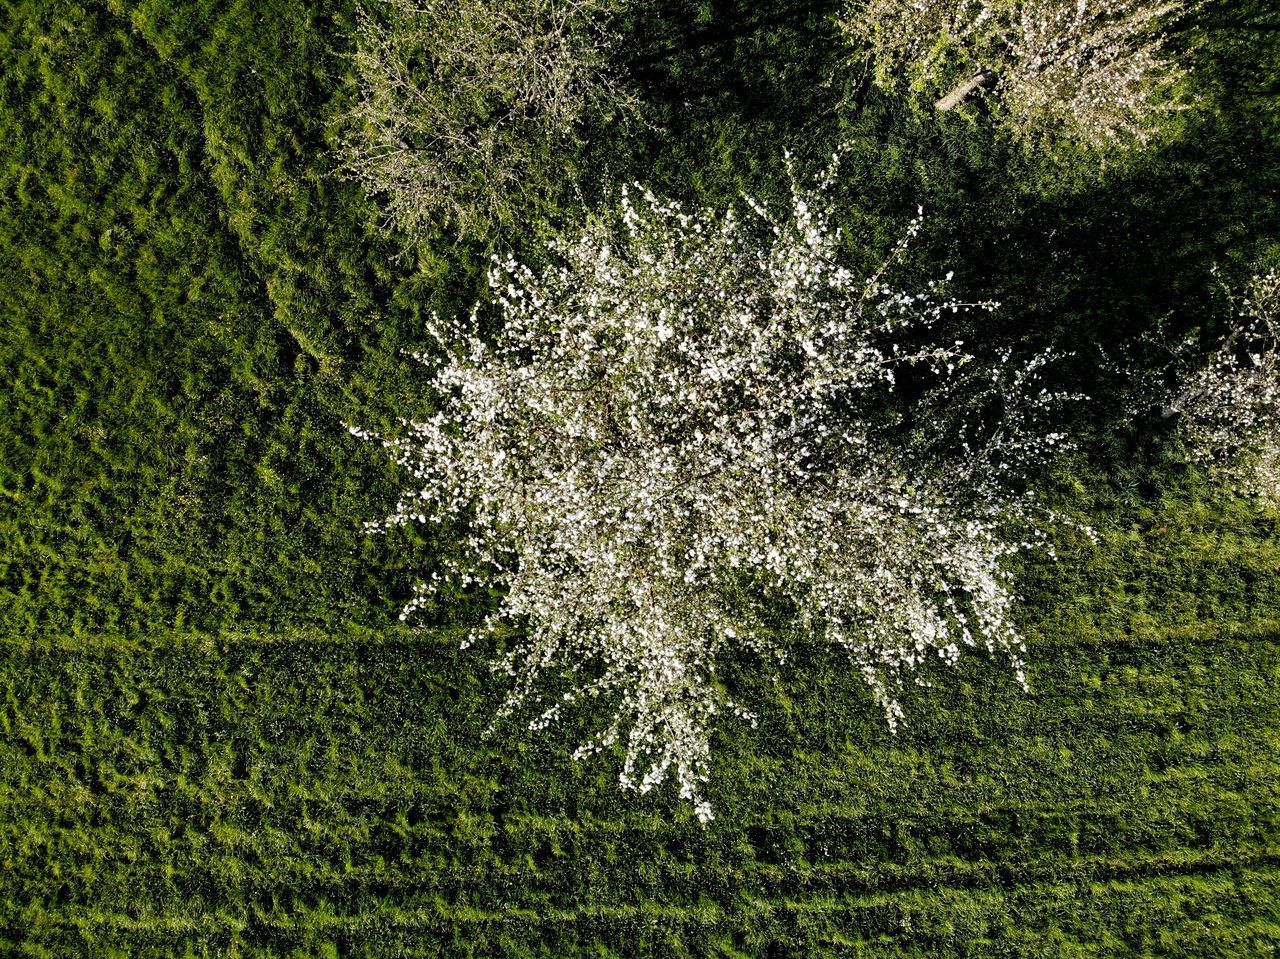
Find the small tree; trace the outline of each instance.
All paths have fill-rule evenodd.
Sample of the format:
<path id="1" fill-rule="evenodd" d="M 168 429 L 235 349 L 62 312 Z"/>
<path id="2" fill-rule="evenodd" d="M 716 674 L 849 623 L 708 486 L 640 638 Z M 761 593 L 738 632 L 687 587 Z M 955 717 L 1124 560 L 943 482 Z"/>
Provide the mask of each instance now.
<path id="1" fill-rule="evenodd" d="M 1182 389 L 1165 407 L 1166 415 L 1179 414 L 1178 427 L 1192 460 L 1207 467 L 1245 490 L 1280 505 L 1280 271 L 1274 269 L 1254 275 L 1243 297 L 1233 304 L 1231 327 L 1221 346 L 1198 368 L 1184 378 Z"/>
<path id="2" fill-rule="evenodd" d="M 1150 137 L 1157 114 L 1179 108 L 1172 89 L 1185 71 L 1166 56 L 1164 31 L 1185 9 L 1181 0 L 850 0 L 841 19 L 841 28 L 859 50 L 872 58 L 878 81 L 888 87 L 904 76 L 923 86 L 950 90 L 935 103 L 939 110 L 951 110 L 973 97 L 990 92 L 1005 123 L 1018 139 L 1038 140 L 1051 131 L 1102 150 L 1124 143 L 1143 143 Z"/>
<path id="3" fill-rule="evenodd" d="M 360 98 L 347 119 L 341 150 L 346 167 L 370 192 L 385 197 L 389 222 L 413 236 L 446 222 L 466 235 L 508 222 L 546 188 L 546 170 L 563 165 L 564 153 L 581 123 L 632 109 L 635 102 L 610 65 L 607 52 L 613 41 L 605 17 L 618 4 L 609 0 L 381 0 L 376 8 L 360 12 L 354 57 Z"/>
<path id="4" fill-rule="evenodd" d="M 609 702 L 613 717 L 577 755 L 622 744 L 622 786 L 646 791 L 671 773 L 704 822 L 712 814 L 700 791 L 709 769 L 709 727 L 721 712 L 753 717 L 729 698 L 716 678 L 717 659 L 735 649 L 783 658 L 790 642 L 817 642 L 845 650 L 894 727 L 903 715 L 897 693 L 928 658 L 950 664 L 975 647 L 1005 656 L 1023 683 L 1024 646 L 1014 626 L 1006 559 L 1035 539 L 1028 533 L 1033 497 L 1012 491 L 1018 477 L 1063 439 L 1037 425 L 1061 398 L 1034 383 L 1042 362 L 980 364 L 957 342 L 927 342 L 943 315 L 995 306 L 947 298 L 937 283 L 911 293 L 842 266 L 841 237 L 821 207 L 835 164 L 814 194 L 798 190 L 784 220 L 749 200 L 749 216 L 687 210 L 639 188 L 623 190 L 617 215 L 594 218 L 581 233 L 554 246 L 558 264 L 538 274 L 512 260 L 495 261 L 489 278 L 502 328 L 490 343 L 476 335 L 476 319 L 435 329 L 446 356 L 420 355 L 434 370 L 440 410 L 384 442 L 413 479 L 384 525 L 462 517 L 470 526 L 470 562 L 454 571 L 462 582 L 497 582 L 506 592 L 490 621 L 523 627 L 495 667 L 513 686 L 502 713 L 539 702 L 532 728 L 543 727 L 576 701 Z M 403 613 L 412 618 L 439 583 L 425 583 Z M 569 679 L 569 691 L 550 693 L 556 677 Z"/>

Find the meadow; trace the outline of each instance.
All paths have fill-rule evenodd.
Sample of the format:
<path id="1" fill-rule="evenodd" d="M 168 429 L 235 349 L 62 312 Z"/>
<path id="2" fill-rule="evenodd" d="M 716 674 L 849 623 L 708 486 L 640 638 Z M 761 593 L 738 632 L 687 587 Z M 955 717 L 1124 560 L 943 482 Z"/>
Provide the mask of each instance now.
<path id="1" fill-rule="evenodd" d="M 1221 304 L 1212 266 L 1236 276 L 1280 241 L 1280 21 L 1264 0 L 1205 4 L 1178 39 L 1194 64 L 1199 100 L 1162 147 L 1106 170 L 1019 153 L 969 117 L 935 115 L 879 94 L 845 64 L 823 3 L 644 0 L 628 17 L 627 66 L 646 102 L 646 122 L 607 124 L 547 163 L 545 188 L 520 235 L 402 242 L 335 162 L 336 129 L 354 94 L 348 59 L 356 7 L 289 0 L 16 1 L 0 23 L 0 361 L 6 386 L 0 441 L 0 953 L 17 956 L 866 956 L 1268 956 L 1280 948 L 1280 516 L 1189 469 L 1168 426 L 1120 408 L 1113 374 L 1094 359 L 1163 321 L 1176 332 L 1214 324 Z M 749 660 L 731 664 L 725 680 L 759 711 L 761 724 L 720 729 L 709 793 L 718 817 L 704 828 L 668 793 L 622 794 L 614 759 L 570 760 L 588 716 L 532 736 L 516 722 L 487 730 L 502 690 L 485 669 L 486 650 L 457 648 L 486 595 L 460 592 L 431 609 L 429 628 L 411 632 L 396 617 L 415 580 L 453 550 L 447 531 L 366 534 L 394 497 L 396 472 L 345 425 L 385 426 L 426 402 L 425 376 L 401 354 L 419 343 L 426 314 L 464 311 L 483 293 L 486 256 L 498 247 L 536 258 L 545 238 L 574 217 L 569 170 L 589 202 L 634 177 L 687 201 L 722 206 L 746 190 L 766 200 L 784 193 L 783 148 L 817 161 L 838 142 L 851 144 L 842 182 L 851 255 L 872 263 L 921 203 L 927 223 L 905 269 L 931 277 L 939 263 L 1004 304 L 980 333 L 1076 351 L 1059 376 L 1096 398 L 1072 414 L 1081 447 L 1044 480 L 1051 501 L 1098 532 L 1056 531 L 1059 562 L 1029 556 L 1019 578 L 1032 690 L 1024 694 L 998 663 L 969 662 L 908 698 L 906 725 L 895 735 L 838 655 L 803 649 L 781 670 Z"/>

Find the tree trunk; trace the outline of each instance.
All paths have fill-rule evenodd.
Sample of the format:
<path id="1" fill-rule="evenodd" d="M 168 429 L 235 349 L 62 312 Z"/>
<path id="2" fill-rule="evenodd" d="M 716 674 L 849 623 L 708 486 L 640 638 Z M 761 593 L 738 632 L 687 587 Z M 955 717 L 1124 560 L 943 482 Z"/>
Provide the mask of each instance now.
<path id="1" fill-rule="evenodd" d="M 942 112 L 953 110 L 976 94 L 987 92 L 994 87 L 997 79 L 996 74 L 990 70 L 984 69 L 955 86 L 951 91 L 935 103 L 936 109 Z"/>

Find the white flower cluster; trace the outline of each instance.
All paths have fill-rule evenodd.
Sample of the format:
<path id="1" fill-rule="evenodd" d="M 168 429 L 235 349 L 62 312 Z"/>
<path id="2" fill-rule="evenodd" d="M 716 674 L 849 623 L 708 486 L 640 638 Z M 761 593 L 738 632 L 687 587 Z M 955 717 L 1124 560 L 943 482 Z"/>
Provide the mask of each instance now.
<path id="1" fill-rule="evenodd" d="M 1185 12 L 1183 0 L 851 0 L 840 23 L 846 35 L 873 59 L 881 85 L 894 85 L 903 75 L 930 85 L 959 83 L 958 95 L 991 88 L 1002 117 L 1016 138 L 1039 141 L 1046 132 L 1061 133 L 1101 151 L 1122 143 L 1142 143 L 1149 139 L 1157 114 L 1181 108 L 1172 89 L 1187 72 L 1169 59 L 1165 51 L 1164 28 Z M 939 100 L 939 108 L 949 109 L 964 99 L 956 95 Z"/>
<path id="2" fill-rule="evenodd" d="M 1033 499 L 1009 492 L 1008 480 L 1063 440 L 1059 434 L 1035 432 L 1040 413 L 1062 398 L 1036 385 L 1040 362 L 979 364 L 956 342 L 928 343 L 943 314 L 995 307 L 946 299 L 937 283 L 910 293 L 842 266 L 840 235 L 822 207 L 834 164 L 814 193 L 796 189 L 786 219 L 751 201 L 746 215 L 687 210 L 638 187 L 622 190 L 619 213 L 594 219 L 578 235 L 553 247 L 557 265 L 538 273 L 512 260 L 494 261 L 489 278 L 502 328 L 489 342 L 476 335 L 477 316 L 433 330 L 447 356 L 419 355 L 434 371 L 440 410 L 384 442 L 413 477 L 387 524 L 465 519 L 473 563 L 455 571 L 461 582 L 498 583 L 505 597 L 485 628 L 518 626 L 516 645 L 496 665 L 513 685 L 503 713 L 534 704 L 538 729 L 582 699 L 608 702 L 613 719 L 577 755 L 621 746 L 623 787 L 647 791 L 671 774 L 704 822 L 712 816 L 700 790 L 709 770 L 709 733 L 715 717 L 727 712 L 754 722 L 717 681 L 717 660 L 729 649 L 785 658 L 789 642 L 815 642 L 845 649 L 894 727 L 902 716 L 897 694 L 927 659 L 950 664 L 975 647 L 1006 656 L 1023 684 L 1024 646 L 1013 624 L 1005 558 L 1034 541 L 1027 522 Z M 428 582 L 403 612 L 411 618 L 438 584 Z"/>
<path id="3" fill-rule="evenodd" d="M 1144 144 L 1149 138 L 1155 114 L 1182 107 L 1171 95 L 1171 88 L 1186 72 L 1166 58 L 1162 28 L 1183 12 L 1182 3 L 1145 0 L 1036 0 L 1019 4 L 1016 27 L 1007 34 L 1007 58 L 1000 94 L 1015 134 L 1034 135 L 1049 127 L 1065 130 L 1096 149 L 1104 150 L 1119 142 Z"/>
<path id="4" fill-rule="evenodd" d="M 1187 382 L 1172 408 L 1181 413 L 1179 427 L 1192 459 L 1240 485 L 1244 490 L 1280 505 L 1280 271 L 1274 269 L 1255 275 L 1233 313 L 1233 324 L 1223 344 Z"/>

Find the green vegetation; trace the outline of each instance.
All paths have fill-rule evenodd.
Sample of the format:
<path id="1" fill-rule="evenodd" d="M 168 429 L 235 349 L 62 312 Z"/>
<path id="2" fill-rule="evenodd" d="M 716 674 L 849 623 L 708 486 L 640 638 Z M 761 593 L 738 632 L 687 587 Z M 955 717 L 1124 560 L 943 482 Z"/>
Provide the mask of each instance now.
<path id="1" fill-rule="evenodd" d="M 704 830 L 666 795 L 622 795 L 610 760 L 573 764 L 574 722 L 533 739 L 517 727 L 483 733 L 497 699 L 480 651 L 455 649 L 474 596 L 436 610 L 438 632 L 412 635 L 392 625 L 413 578 L 450 549 L 448 533 L 368 537 L 360 524 L 385 513 L 395 480 L 379 455 L 344 432 L 350 421 L 377 427 L 422 402 L 423 378 L 399 353 L 417 342 L 424 313 L 467 309 L 482 287 L 486 245 L 431 236 L 410 247 L 381 231 L 379 208 L 335 171 L 336 122 L 350 104 L 354 4 L 293 1 L 16 2 L 0 24 L 0 354 L 7 389 L 0 438 L 0 954 L 24 956 L 1266 956 L 1280 946 L 1280 519 L 1209 487 L 1153 423 L 1120 416 L 1093 358 L 1163 319 L 1176 331 L 1215 322 L 1214 263 L 1234 279 L 1280 239 L 1280 30 L 1262 1 L 1210 4 L 1185 34 L 1203 99 L 1164 148 L 1112 169 L 1070 168 L 1020 154 L 974 119 L 888 99 L 838 67 L 842 53 L 825 9 L 785 2 L 643 0 L 621 28 L 650 123 L 592 131 L 571 164 L 713 204 L 780 189 L 783 146 L 811 159 L 848 137 L 849 246 L 873 263 L 920 202 L 929 216 L 913 265 L 928 277 L 945 261 L 960 284 L 1006 304 L 981 334 L 1076 349 L 1063 377 L 1098 398 L 1077 414 L 1087 447 L 1055 481 L 1054 501 L 1099 529 L 1099 544 L 1063 532 L 1060 564 L 1031 563 L 1023 576 L 1033 692 L 1024 696 L 1000 668 L 971 663 L 913 697 L 896 738 L 840 661 L 813 653 L 779 674 L 742 662 L 726 677 L 761 714 L 760 729 L 725 728 L 708 794 L 719 818 Z M 506 241 L 531 257 L 553 222 Z"/>
<path id="2" fill-rule="evenodd" d="M 1094 567 L 1136 571 L 1095 596 L 1073 577 L 1068 627 L 1044 625 L 1032 640 L 1035 692 L 1023 696 L 1000 669 L 971 665 L 911 699 L 908 726 L 895 737 L 839 660 L 817 655 L 798 665 L 805 682 L 777 683 L 746 664 L 733 681 L 763 692 L 760 730 L 734 729 L 720 745 L 710 793 L 719 818 L 705 830 L 665 798 L 622 795 L 608 763 L 575 764 L 566 757 L 576 729 L 538 737 L 480 735 L 496 700 L 452 636 L 186 635 L 7 644 L 3 652 L 4 913 L 0 941 L 12 955 L 548 955 L 990 956 L 1265 955 L 1280 936 L 1280 599 L 1276 529 L 1234 528 L 1217 520 L 1175 529 L 1169 521 L 1198 511 L 1176 502 L 1147 515 L 1148 543 L 1134 556 L 1137 531 L 1117 533 L 1098 548 Z M 1149 598 L 1169 625 L 1123 631 L 1114 612 L 1126 595 Z"/>

